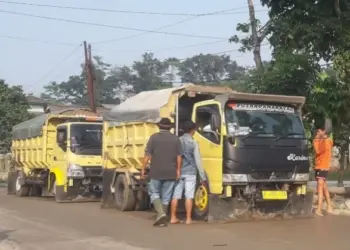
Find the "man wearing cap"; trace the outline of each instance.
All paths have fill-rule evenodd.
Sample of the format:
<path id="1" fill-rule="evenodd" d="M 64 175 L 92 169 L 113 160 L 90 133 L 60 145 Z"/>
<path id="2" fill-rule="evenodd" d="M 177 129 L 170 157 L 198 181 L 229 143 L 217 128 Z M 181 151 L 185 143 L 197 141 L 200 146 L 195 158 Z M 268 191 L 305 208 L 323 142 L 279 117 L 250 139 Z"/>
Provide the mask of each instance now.
<path id="1" fill-rule="evenodd" d="M 161 226 L 166 225 L 167 221 L 166 216 L 176 180 L 180 177 L 180 171 L 182 164 L 182 153 L 183 155 L 182 146 L 180 140 L 176 135 L 170 133 L 170 129 L 173 127 L 171 121 L 167 118 L 162 118 L 158 124 L 160 131 L 151 136 L 146 146 L 144 159 L 141 172 L 141 177 L 144 178 L 146 166 L 150 161 L 150 170 L 148 175 L 150 179 L 149 188 L 150 199 L 157 213 L 157 216 L 154 225 Z"/>

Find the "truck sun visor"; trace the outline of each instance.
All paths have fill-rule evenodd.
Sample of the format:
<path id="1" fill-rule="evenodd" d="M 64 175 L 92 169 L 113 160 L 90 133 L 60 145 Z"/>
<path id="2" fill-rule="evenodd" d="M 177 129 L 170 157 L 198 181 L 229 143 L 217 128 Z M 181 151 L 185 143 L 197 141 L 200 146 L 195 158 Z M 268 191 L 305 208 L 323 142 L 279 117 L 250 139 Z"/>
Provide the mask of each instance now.
<path id="1" fill-rule="evenodd" d="M 278 105 L 262 104 L 242 103 L 229 103 L 228 106 L 229 107 L 235 110 L 255 111 L 274 112 L 288 113 L 293 114 L 296 112 L 294 108 L 293 107 Z"/>

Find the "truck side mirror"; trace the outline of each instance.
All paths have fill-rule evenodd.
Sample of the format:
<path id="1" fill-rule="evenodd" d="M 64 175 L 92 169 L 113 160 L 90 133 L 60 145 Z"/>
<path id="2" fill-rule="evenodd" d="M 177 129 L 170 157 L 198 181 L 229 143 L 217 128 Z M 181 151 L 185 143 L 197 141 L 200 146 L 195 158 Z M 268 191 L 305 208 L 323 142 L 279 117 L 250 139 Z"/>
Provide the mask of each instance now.
<path id="1" fill-rule="evenodd" d="M 67 149 L 67 130 L 64 128 L 58 128 L 57 131 L 56 144 L 57 142 L 58 146 L 65 150 Z"/>
<path id="2" fill-rule="evenodd" d="M 210 126 L 212 131 L 217 131 L 219 129 L 221 124 L 220 123 L 220 119 L 219 115 L 214 114 L 213 113 L 211 117 Z"/>

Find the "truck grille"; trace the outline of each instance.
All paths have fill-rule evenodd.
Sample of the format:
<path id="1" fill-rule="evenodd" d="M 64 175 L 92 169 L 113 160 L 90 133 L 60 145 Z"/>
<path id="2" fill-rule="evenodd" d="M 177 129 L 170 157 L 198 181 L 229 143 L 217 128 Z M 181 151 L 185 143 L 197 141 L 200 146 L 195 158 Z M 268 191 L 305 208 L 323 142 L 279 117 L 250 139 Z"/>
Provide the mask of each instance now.
<path id="1" fill-rule="evenodd" d="M 255 171 L 257 172 L 253 172 L 251 176 L 253 179 L 260 180 L 276 180 L 287 179 L 291 179 L 293 175 L 293 172 L 281 171 L 276 172 L 270 171 Z"/>
<path id="2" fill-rule="evenodd" d="M 90 166 L 88 167 L 83 167 L 84 173 L 85 171 L 85 176 L 100 176 L 102 173 L 102 167 L 98 166 Z"/>

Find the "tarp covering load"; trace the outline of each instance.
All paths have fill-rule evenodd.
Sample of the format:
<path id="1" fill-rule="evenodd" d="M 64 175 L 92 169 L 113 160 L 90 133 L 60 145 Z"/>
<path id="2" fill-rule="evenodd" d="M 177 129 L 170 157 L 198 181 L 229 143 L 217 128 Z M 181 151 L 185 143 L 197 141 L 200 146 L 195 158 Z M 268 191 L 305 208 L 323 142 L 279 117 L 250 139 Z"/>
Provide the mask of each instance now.
<path id="1" fill-rule="evenodd" d="M 78 119 L 80 115 L 81 116 L 96 116 L 96 114 L 86 109 L 64 109 L 66 110 L 62 110 L 39 116 L 36 117 L 18 124 L 13 127 L 12 132 L 12 139 L 14 140 L 31 138 L 42 135 L 42 129 L 45 124 L 45 123 L 51 116 L 54 117 L 58 117 L 62 116 L 62 118 L 66 117 L 67 118 L 77 116 Z"/>
<path id="2" fill-rule="evenodd" d="M 49 114 L 45 114 L 40 116 L 39 116 L 21 123 L 14 126 L 12 132 L 12 137 L 14 140 L 19 139 L 24 139 L 39 136 L 42 134 L 42 128 L 46 121 L 49 116 Z"/>
<path id="3" fill-rule="evenodd" d="M 213 99 L 216 94 L 233 93 L 232 89 L 227 87 L 205 86 L 190 84 L 184 84 L 183 86 L 179 87 L 158 90 L 142 92 L 128 99 L 124 102 L 107 112 L 105 112 L 103 118 L 105 121 L 109 121 L 111 126 L 117 125 L 118 123 L 135 122 L 144 122 L 157 123 L 160 119 L 161 111 L 162 107 L 163 107 L 169 103 L 172 94 L 177 93 L 181 96 L 186 92 L 188 93 L 192 92 L 192 94 L 206 94 L 213 95 Z"/>
<path id="4" fill-rule="evenodd" d="M 128 122 L 146 122 L 157 123 L 160 118 L 160 109 L 168 103 L 170 97 L 173 92 L 184 88 L 186 87 L 179 87 L 177 88 L 172 88 L 142 92 L 128 99 L 124 102 L 105 113 L 104 114 L 103 119 L 106 121 L 112 121 L 121 123 Z"/>

